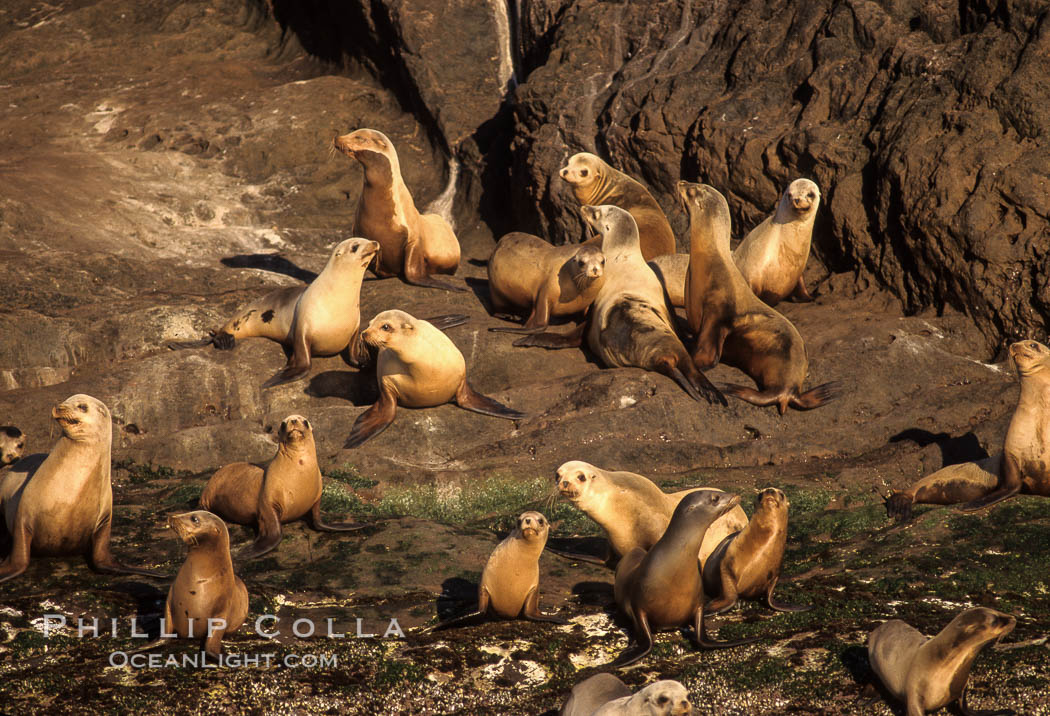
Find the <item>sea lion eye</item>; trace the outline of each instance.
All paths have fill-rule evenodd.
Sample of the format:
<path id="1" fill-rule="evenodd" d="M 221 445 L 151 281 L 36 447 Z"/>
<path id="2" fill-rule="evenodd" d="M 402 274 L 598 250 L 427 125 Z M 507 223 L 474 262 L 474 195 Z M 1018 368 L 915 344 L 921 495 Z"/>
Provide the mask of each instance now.
<path id="1" fill-rule="evenodd" d="M 81 404 L 77 406 L 80 411 L 83 412 L 87 412 L 88 409 L 86 404 Z"/>
<path id="2" fill-rule="evenodd" d="M 577 480 L 581 482 L 585 482 L 586 480 L 586 476 L 582 473 L 577 476 Z"/>
<path id="3" fill-rule="evenodd" d="M 304 419 L 303 422 L 304 426 L 309 429 L 310 428 L 310 424 L 308 420 Z"/>
<path id="4" fill-rule="evenodd" d="M 588 175 L 588 170 L 586 169 L 582 169 L 580 172 L 580 176 L 583 177 L 587 177 Z"/>
<path id="5" fill-rule="evenodd" d="M 669 699 L 670 698 L 665 695 L 660 695 L 662 696 L 658 697 L 657 702 L 660 705 L 664 705 L 668 703 Z"/>
<path id="6" fill-rule="evenodd" d="M 388 324 L 383 324 L 381 328 L 383 330 L 389 332 L 392 330 L 390 325 Z"/>
<path id="7" fill-rule="evenodd" d="M 24 447 L 24 443 L 20 443 L 15 446 L 19 449 L 23 448 Z"/>
<path id="8" fill-rule="evenodd" d="M 200 521 L 198 517 L 194 515 L 195 516 L 191 516 L 191 522 L 194 524 L 199 524 Z"/>

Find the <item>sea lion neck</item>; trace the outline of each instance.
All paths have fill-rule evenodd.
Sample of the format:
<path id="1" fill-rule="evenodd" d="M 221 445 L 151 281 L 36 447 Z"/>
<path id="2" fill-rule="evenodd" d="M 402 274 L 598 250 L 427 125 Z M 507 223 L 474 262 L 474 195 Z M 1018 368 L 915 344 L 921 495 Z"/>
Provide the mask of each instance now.
<path id="1" fill-rule="evenodd" d="M 383 186 L 391 184 L 393 180 L 393 167 L 388 157 L 382 153 L 365 150 L 359 150 L 357 156 L 364 169 L 364 181 L 366 185 L 378 185 Z"/>

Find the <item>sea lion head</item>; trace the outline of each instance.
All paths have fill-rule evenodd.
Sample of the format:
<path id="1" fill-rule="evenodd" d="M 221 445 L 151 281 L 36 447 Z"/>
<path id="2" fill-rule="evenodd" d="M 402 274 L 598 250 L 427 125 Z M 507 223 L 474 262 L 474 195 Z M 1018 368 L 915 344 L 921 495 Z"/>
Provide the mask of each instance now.
<path id="1" fill-rule="evenodd" d="M 779 489 L 773 487 L 769 487 L 760 491 L 756 497 L 755 504 L 756 511 L 761 510 L 768 510 L 774 512 L 786 511 L 790 504 L 785 494 Z"/>
<path id="2" fill-rule="evenodd" d="M 174 530 L 182 542 L 191 548 L 225 538 L 228 543 L 228 531 L 223 520 L 212 513 L 204 510 L 192 511 L 171 516 L 168 522 L 169 527 Z"/>
<path id="3" fill-rule="evenodd" d="M 595 232 L 602 237 L 602 251 L 607 257 L 633 249 L 640 251 L 639 234 L 636 222 L 629 212 L 616 206 L 607 204 L 599 206 L 585 205 L 580 207 L 581 214 L 586 224 Z"/>
<path id="4" fill-rule="evenodd" d="M 362 339 L 367 343 L 378 348 L 391 348 L 396 350 L 398 343 L 414 335 L 416 330 L 416 319 L 406 312 L 398 310 L 387 310 L 376 315 L 362 333 Z"/>
<path id="5" fill-rule="evenodd" d="M 12 464 L 21 458 L 24 453 L 25 443 L 26 439 L 24 433 L 18 428 L 14 426 L 0 426 L 0 467 Z"/>
<path id="6" fill-rule="evenodd" d="M 989 642 L 998 641 L 1011 632 L 1016 625 L 1016 617 L 984 607 L 976 607 L 964 611 L 955 617 L 943 631 L 951 636 L 950 650 L 963 649 L 977 651 Z"/>
<path id="7" fill-rule="evenodd" d="M 517 530 L 524 540 L 531 542 L 537 540 L 545 544 L 548 534 L 549 526 L 546 519 L 541 513 L 534 511 L 528 511 L 521 514 L 518 519 Z"/>
<path id="8" fill-rule="evenodd" d="M 569 159 L 567 165 L 561 169 L 559 173 L 562 178 L 577 189 L 586 189 L 590 187 L 602 176 L 605 164 L 599 157 L 590 153 L 582 152 L 574 155 Z"/>
<path id="9" fill-rule="evenodd" d="M 813 181 L 806 179 L 795 179 L 785 190 L 782 196 L 782 204 L 788 205 L 795 215 L 802 218 L 814 215 L 819 205 L 821 196 L 819 188 Z"/>
<path id="10" fill-rule="evenodd" d="M 680 522 L 684 519 L 692 520 L 694 515 L 697 519 L 712 515 L 711 521 L 727 513 L 740 503 L 740 496 L 717 490 L 701 489 L 690 493 L 683 498 L 674 511 L 671 522 Z"/>
<path id="11" fill-rule="evenodd" d="M 1011 344 L 1009 352 L 1019 372 L 1023 376 L 1033 375 L 1044 369 L 1050 361 L 1050 348 L 1034 340 L 1026 340 Z"/>
<path id="12" fill-rule="evenodd" d="M 593 245 L 584 245 L 579 248 L 572 259 L 572 279 L 579 290 L 604 276 L 605 257 L 601 249 Z"/>
<path id="13" fill-rule="evenodd" d="M 338 137 L 334 141 L 335 148 L 349 157 L 357 159 L 367 169 L 371 167 L 383 168 L 385 164 L 393 174 L 400 176 L 399 163 L 396 151 L 390 139 L 383 133 L 373 129 L 363 128 Z"/>
<path id="14" fill-rule="evenodd" d="M 728 203 L 722 194 L 709 185 L 683 181 L 678 181 L 676 188 L 676 193 L 679 203 L 686 213 L 697 212 L 711 217 L 728 219 L 729 215 Z"/>
<path id="15" fill-rule="evenodd" d="M 378 254 L 380 249 L 380 243 L 363 238 L 355 237 L 340 242 L 333 251 L 326 267 L 331 266 L 336 268 L 351 267 L 363 269 L 367 268 Z"/>
<path id="16" fill-rule="evenodd" d="M 52 416 L 61 428 L 65 437 L 77 441 L 98 439 L 104 435 L 109 436 L 111 429 L 111 415 L 107 406 L 96 398 L 83 394 L 76 394 L 55 406 L 52 411 Z"/>
<path id="17" fill-rule="evenodd" d="M 644 714 L 648 716 L 689 716 L 693 711 L 687 689 L 679 682 L 672 680 L 664 680 L 650 684 L 631 697 L 629 705 L 638 707 L 630 713 Z"/>
<path id="18" fill-rule="evenodd" d="M 312 428 L 308 420 L 304 416 L 292 414 L 285 418 L 280 425 L 278 432 L 278 440 L 283 444 L 287 443 L 292 444 L 298 443 L 306 439 L 312 435 Z"/>
<path id="19" fill-rule="evenodd" d="M 581 461 L 570 461 L 561 465 L 556 472 L 557 489 L 560 494 L 571 502 L 576 503 L 588 493 L 594 481 L 604 479 L 601 473 L 594 465 Z"/>

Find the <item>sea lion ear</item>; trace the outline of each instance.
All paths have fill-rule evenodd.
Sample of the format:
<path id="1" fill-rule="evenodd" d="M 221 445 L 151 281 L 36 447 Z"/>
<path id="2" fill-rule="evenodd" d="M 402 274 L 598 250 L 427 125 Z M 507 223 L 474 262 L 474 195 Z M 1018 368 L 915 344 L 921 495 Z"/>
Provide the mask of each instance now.
<path id="1" fill-rule="evenodd" d="M 403 322 L 401 325 L 401 329 L 406 331 L 410 331 L 414 329 L 414 326 L 409 322 Z"/>

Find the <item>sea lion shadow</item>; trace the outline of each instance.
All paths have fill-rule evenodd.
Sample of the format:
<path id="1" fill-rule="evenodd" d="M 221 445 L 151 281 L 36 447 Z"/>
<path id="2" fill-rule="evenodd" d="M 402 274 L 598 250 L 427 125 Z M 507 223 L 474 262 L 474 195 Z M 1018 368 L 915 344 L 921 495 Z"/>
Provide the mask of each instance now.
<path id="1" fill-rule="evenodd" d="M 135 614 L 136 624 L 140 632 L 144 631 L 148 636 L 149 641 L 160 637 L 160 621 L 164 611 L 164 603 L 167 597 L 168 591 L 167 586 L 162 590 L 153 585 L 141 582 L 125 581 L 111 585 L 112 591 L 129 596 L 136 601 Z M 147 643 L 147 639 L 142 639 L 143 644 Z M 104 625 L 100 629 L 105 630 Z"/>
<path id="2" fill-rule="evenodd" d="M 474 277 L 464 277 L 464 281 L 469 289 L 474 293 L 476 297 L 490 315 L 493 313 L 493 309 L 488 280 Z"/>
<path id="3" fill-rule="evenodd" d="M 442 583 L 442 591 L 436 601 L 436 608 L 439 621 L 443 622 L 456 617 L 478 607 L 478 584 L 459 577 L 447 578 Z"/>
<path id="4" fill-rule="evenodd" d="M 614 603 L 613 585 L 609 582 L 589 581 L 582 581 L 575 584 L 571 587 L 571 592 L 578 600 L 580 604 L 585 605 L 601 607 L 607 607 Z"/>
<path id="5" fill-rule="evenodd" d="M 861 691 L 856 702 L 865 703 L 873 703 L 879 698 L 896 714 L 904 714 L 905 710 L 885 687 L 877 677 L 871 667 L 866 646 L 854 645 L 848 647 L 841 652 L 840 659 L 843 665 Z"/>
<path id="6" fill-rule="evenodd" d="M 278 254 L 243 254 L 221 258 L 219 262 L 228 267 L 259 269 L 286 275 L 309 284 L 318 277 L 317 273 L 299 267 L 284 257 Z"/>
<path id="7" fill-rule="evenodd" d="M 362 407 L 371 405 L 377 401 L 379 397 L 378 387 L 374 379 L 363 379 L 362 374 L 357 372 L 332 370 L 322 372 L 312 376 L 304 391 L 308 396 L 317 398 L 332 397 L 344 398 L 356 406 Z"/>
<path id="8" fill-rule="evenodd" d="M 942 453 L 942 467 L 951 465 L 978 461 L 989 457 L 989 453 L 981 445 L 977 437 L 972 431 L 958 437 L 954 437 L 944 432 L 935 434 L 921 428 L 909 428 L 889 438 L 889 442 L 893 443 L 905 441 L 911 441 L 923 448 L 935 442 Z"/>

